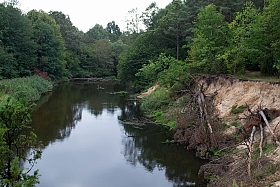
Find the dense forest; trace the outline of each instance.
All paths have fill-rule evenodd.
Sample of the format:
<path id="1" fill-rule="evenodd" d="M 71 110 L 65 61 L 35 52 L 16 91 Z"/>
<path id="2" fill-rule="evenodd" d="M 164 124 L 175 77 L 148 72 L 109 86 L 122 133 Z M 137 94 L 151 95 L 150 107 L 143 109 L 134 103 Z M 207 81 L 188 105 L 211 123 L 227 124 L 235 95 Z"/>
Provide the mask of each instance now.
<path id="1" fill-rule="evenodd" d="M 179 81 L 183 83 L 188 76 L 186 74 L 191 73 L 224 74 L 224 73 L 241 74 L 248 70 L 260 71 L 264 74 L 275 75 L 280 73 L 280 62 L 279 40 L 280 32 L 280 2 L 276 0 L 255 0 L 248 2 L 241 0 L 222 1 L 218 0 L 174 0 L 163 9 L 159 9 L 155 3 L 151 3 L 144 12 L 129 11 L 132 20 L 127 20 L 127 30 L 122 32 L 115 21 L 108 23 L 106 28 L 97 24 L 85 33 L 73 25 L 68 15 L 58 11 L 45 12 L 41 10 L 32 10 L 25 14 L 17 7 L 16 1 L 7 1 L 0 6 L 0 79 L 7 79 L 28 76 L 35 74 L 47 77 L 53 80 L 69 79 L 73 77 L 90 77 L 115 76 L 124 81 L 132 83 L 141 87 L 146 86 L 157 80 L 169 80 L 166 85 L 172 86 Z M 141 21 L 146 28 L 138 28 Z"/>

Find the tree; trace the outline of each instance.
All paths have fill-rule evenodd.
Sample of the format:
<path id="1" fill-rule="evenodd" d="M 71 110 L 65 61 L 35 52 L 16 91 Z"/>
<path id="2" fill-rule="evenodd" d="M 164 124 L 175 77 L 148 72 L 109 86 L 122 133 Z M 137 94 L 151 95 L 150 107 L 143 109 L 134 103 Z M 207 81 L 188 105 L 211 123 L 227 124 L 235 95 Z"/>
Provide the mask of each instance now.
<path id="1" fill-rule="evenodd" d="M 60 25 L 59 26 L 61 35 L 64 40 L 64 44 L 65 48 L 72 51 L 77 53 L 81 52 L 82 39 L 80 33 L 80 31 L 75 27 L 71 21 L 69 16 L 64 14 L 64 13 L 56 11 L 52 11 L 48 13 L 51 17 L 55 19 L 56 24 Z"/>
<path id="2" fill-rule="evenodd" d="M 141 18 L 143 23 L 145 26 L 147 30 L 151 30 L 154 29 L 156 22 L 156 15 L 158 14 L 159 10 L 159 9 L 155 2 L 151 3 L 145 10 L 145 12 L 143 12 L 140 18 Z"/>
<path id="3" fill-rule="evenodd" d="M 5 7 L 4 4 L 0 4 L 0 39 L 1 53 L 5 56 L 0 60 L 2 72 L 1 75 L 4 78 L 14 78 L 20 76 L 29 76 L 33 74 L 36 61 L 36 54 L 35 56 L 36 48 L 36 43 L 32 39 L 33 34 L 32 31 L 31 23 L 27 17 L 22 14 L 21 10 L 12 6 L 13 5 L 7 4 Z"/>
<path id="4" fill-rule="evenodd" d="M 133 44 L 127 46 L 125 50 L 121 53 L 119 62 L 117 68 L 118 72 L 118 76 L 122 81 L 129 82 L 135 82 L 136 80 L 135 74 L 139 71 L 140 68 L 142 68 L 143 64 L 148 64 L 149 60 L 153 60 L 157 58 L 160 53 L 164 53 L 168 51 L 167 47 L 163 44 L 161 39 L 156 33 L 152 31 L 148 31 L 139 35 L 133 43 Z"/>
<path id="5" fill-rule="evenodd" d="M 85 35 L 85 39 L 86 39 L 85 43 L 90 44 L 94 43 L 98 40 L 104 39 L 108 39 L 108 35 L 109 35 L 107 30 L 102 27 L 104 26 L 97 24 L 95 26 L 87 31 Z"/>
<path id="6" fill-rule="evenodd" d="M 142 27 L 141 22 L 140 16 L 141 18 L 141 16 L 137 8 L 133 8 L 132 10 L 128 11 L 128 12 L 125 19 L 127 24 L 127 28 L 126 26 L 127 31 L 131 34 L 135 34 L 140 33 Z"/>
<path id="7" fill-rule="evenodd" d="M 280 24 L 279 26 L 280 18 L 280 1 L 276 0 L 270 0 L 266 2 L 268 4 L 264 9 L 263 13 L 260 19 L 260 24 L 264 30 L 263 38 L 263 42 L 265 47 L 262 49 L 265 55 L 265 60 L 260 63 L 260 67 L 262 72 L 268 74 L 274 74 L 278 72 L 279 74 L 280 70 L 280 38 L 279 40 L 280 32 Z"/>
<path id="8" fill-rule="evenodd" d="M 187 35 L 190 34 L 191 23 L 189 19 L 188 20 L 189 14 L 187 11 L 187 5 L 183 4 L 181 0 L 173 0 L 171 4 L 169 4 L 166 8 L 167 12 L 165 16 L 162 17 L 159 21 L 158 33 L 160 34 L 163 40 L 168 40 L 169 43 L 174 45 L 176 53 L 175 57 L 178 59 L 182 59 L 186 58 L 186 56 L 182 57 L 181 53 L 180 55 L 180 50 L 185 43 L 186 41 Z"/>
<path id="9" fill-rule="evenodd" d="M 257 10 L 252 2 L 249 2 L 245 4 L 243 11 L 238 13 L 232 23 L 230 23 L 230 27 L 232 31 L 233 35 L 231 44 L 228 51 L 225 53 L 225 57 L 229 71 L 234 74 L 245 71 L 245 68 L 249 70 L 258 70 L 259 66 L 258 65 L 264 55 L 260 49 L 260 45 L 262 45 L 261 37 L 262 30 L 258 24 L 258 20 L 261 12 Z"/>
<path id="10" fill-rule="evenodd" d="M 99 66 L 98 73 L 99 71 L 100 75 L 112 75 L 114 67 L 113 60 L 111 54 L 111 46 L 110 42 L 106 39 L 100 39 L 102 40 L 98 40 L 94 46 L 94 47 L 96 62 Z"/>
<path id="11" fill-rule="evenodd" d="M 54 18 L 56 22 L 59 26 L 62 37 L 64 41 L 64 45 L 66 49 L 65 58 L 66 63 L 65 67 L 69 72 L 71 75 L 68 76 L 79 76 L 77 75 L 83 76 L 82 71 L 80 65 L 80 59 L 82 55 L 83 51 L 83 41 L 82 41 L 84 33 L 83 33 L 76 28 L 72 23 L 69 16 L 64 14 L 64 13 L 56 11 L 52 11 L 48 14 L 53 18 Z"/>
<path id="12" fill-rule="evenodd" d="M 41 11 L 32 10 L 27 14 L 32 23 L 33 29 L 33 37 L 37 44 L 37 51 L 36 53 L 38 58 L 37 60 L 37 64 L 36 68 L 43 72 L 47 72 L 52 79 L 60 79 L 69 76 L 66 71 L 65 66 L 66 63 L 64 59 L 65 57 L 65 53 L 64 42 L 60 30 L 59 26 L 56 24 L 55 20 L 46 13 Z"/>
<path id="13" fill-rule="evenodd" d="M 127 47 L 128 46 L 121 41 L 123 40 L 119 40 L 113 43 L 111 43 L 111 47 L 112 51 L 111 56 L 113 60 L 114 67 L 113 71 L 115 76 L 116 74 L 117 76 L 117 66 L 120 59 L 120 55 Z"/>
<path id="14" fill-rule="evenodd" d="M 198 15 L 197 20 L 195 23 L 194 35 L 194 39 L 190 46 L 189 56 L 188 60 L 192 63 L 192 67 L 199 72 L 216 74 L 221 73 L 225 73 L 227 69 L 226 70 L 226 65 L 224 61 L 221 57 L 224 53 L 229 44 L 230 33 L 228 25 L 224 20 L 224 16 L 218 11 L 216 5 L 210 4 L 203 9 Z"/>
<path id="15" fill-rule="evenodd" d="M 109 34 L 109 38 L 110 42 L 116 42 L 118 40 L 122 33 L 120 30 L 119 26 L 115 24 L 115 21 L 111 21 L 113 22 L 109 22 L 107 25 L 106 29 Z"/>
<path id="16" fill-rule="evenodd" d="M 18 73 L 16 68 L 17 66 L 17 62 L 12 53 L 8 53 L 8 51 L 4 48 L 5 47 L 0 45 L 0 79 L 6 79 L 13 78 L 18 76 Z"/>
<path id="17" fill-rule="evenodd" d="M 0 165 L 0 185 L 9 187 L 10 186 L 35 186 L 36 183 L 38 183 L 38 171 L 36 170 L 33 174 L 29 174 L 37 159 L 39 159 L 41 155 L 41 148 L 37 145 L 36 140 L 36 135 L 30 131 L 30 127 L 31 119 L 30 114 L 32 107 L 27 107 L 23 100 L 19 101 L 12 98 L 1 96 L 0 115 L 0 154 L 1 158 Z M 30 163 L 30 168 L 26 170 L 20 167 L 20 163 L 21 161 Z"/>

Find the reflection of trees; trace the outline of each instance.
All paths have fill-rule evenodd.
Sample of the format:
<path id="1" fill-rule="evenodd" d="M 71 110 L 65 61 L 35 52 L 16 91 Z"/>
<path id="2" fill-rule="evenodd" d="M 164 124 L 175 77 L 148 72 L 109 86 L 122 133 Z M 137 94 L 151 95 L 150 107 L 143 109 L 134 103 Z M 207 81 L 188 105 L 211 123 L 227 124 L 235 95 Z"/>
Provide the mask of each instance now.
<path id="1" fill-rule="evenodd" d="M 53 92 L 46 103 L 39 105 L 37 109 L 33 112 L 33 123 L 38 139 L 42 141 L 45 146 L 56 140 L 62 140 L 70 135 L 71 131 L 82 118 L 82 111 L 85 109 L 97 117 L 102 114 L 105 109 L 113 115 L 118 107 L 121 109 L 121 114 L 117 117 L 121 120 L 136 118 L 141 116 L 141 112 L 137 104 L 132 100 L 127 101 L 122 97 L 111 93 L 125 89 L 116 84 L 105 83 L 101 85 L 105 90 L 97 90 L 97 84 L 67 84 L 57 87 Z M 193 158 L 191 154 L 186 154 L 186 150 L 174 145 L 165 145 L 161 144 L 167 137 L 166 130 L 161 127 L 153 125 L 134 126 L 125 124 L 124 128 L 128 137 L 123 137 L 124 151 L 124 155 L 128 162 L 135 166 L 139 164 L 143 165 L 150 173 L 157 169 L 165 169 L 167 178 L 173 182 L 174 186 L 187 186 L 188 182 L 196 182 L 200 180 L 197 177 L 198 168 L 201 163 L 198 159 Z"/>
<path id="2" fill-rule="evenodd" d="M 138 126 L 136 129 L 135 126 L 125 124 L 124 128 L 128 136 L 123 138 L 124 150 L 124 155 L 128 162 L 135 166 L 139 163 L 145 167 L 149 172 L 153 172 L 156 168 L 160 170 L 165 168 L 166 176 L 168 180 L 172 181 L 174 186 L 189 186 L 191 182 L 195 182 L 198 186 L 202 186 L 205 184 L 198 184 L 202 181 L 197 176 L 198 170 L 201 165 L 203 161 L 195 157 L 184 149 L 176 145 L 165 145 L 160 142 L 164 142 L 168 136 L 165 130 L 158 126 L 152 125 L 146 125 L 142 126 L 140 131 Z"/>
<path id="3" fill-rule="evenodd" d="M 58 140 L 62 140 L 70 135 L 71 131 L 75 126 L 82 118 L 82 113 L 83 109 L 86 109 L 96 116 L 96 117 L 102 114 L 102 113 L 105 108 L 109 110 L 113 115 L 118 104 L 122 100 L 119 96 L 111 94 L 115 91 L 120 91 L 121 87 L 117 84 L 106 83 L 102 83 L 103 90 L 97 90 L 97 84 L 75 84 L 68 83 L 59 86 L 55 89 L 50 97 L 41 98 L 47 102 L 43 103 L 39 103 L 36 109 L 33 113 L 32 117 L 33 121 L 34 130 L 38 137 L 38 139 L 42 141 L 45 146 L 52 142 Z"/>
<path id="4" fill-rule="evenodd" d="M 75 126 L 77 122 L 81 120 L 82 114 L 82 107 L 74 102 L 71 104 L 74 98 L 71 93 L 67 86 L 63 87 L 68 90 L 63 94 L 60 87 L 56 90 L 54 92 L 47 102 L 39 106 L 32 114 L 33 122 L 32 121 L 36 133 L 38 137 L 38 139 L 42 141 L 44 145 L 48 145 L 49 143 L 54 141 L 58 139 L 62 140 L 70 135 L 71 131 Z"/>

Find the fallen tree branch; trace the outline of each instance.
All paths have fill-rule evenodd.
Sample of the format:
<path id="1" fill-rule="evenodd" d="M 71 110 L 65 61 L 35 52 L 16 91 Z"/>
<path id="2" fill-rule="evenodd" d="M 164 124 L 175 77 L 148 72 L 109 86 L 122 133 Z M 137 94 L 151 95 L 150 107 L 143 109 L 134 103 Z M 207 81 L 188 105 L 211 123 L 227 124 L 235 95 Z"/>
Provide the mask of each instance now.
<path id="1" fill-rule="evenodd" d="M 201 90 L 198 96 L 198 103 L 199 103 L 201 118 L 204 112 L 205 116 L 205 118 L 207 122 L 207 124 L 211 135 L 213 132 L 212 127 L 209 121 L 209 119 L 206 107 L 205 100 L 203 93 L 202 94 Z"/>
<path id="2" fill-rule="evenodd" d="M 256 126 L 253 126 L 252 129 L 249 141 L 249 146 L 248 144 L 249 148 L 249 151 L 248 156 L 249 154 L 248 163 L 248 174 L 250 178 L 251 176 L 251 165 L 252 159 L 253 147 L 252 147 L 254 139 L 254 135 L 256 131 Z"/>
<path id="3" fill-rule="evenodd" d="M 266 124 L 270 132 L 274 138 L 278 146 L 280 146 L 280 142 L 279 142 L 277 137 L 272 130 L 266 117 L 263 111 L 261 110 L 260 109 L 259 113 L 262 117 Z"/>
<path id="4" fill-rule="evenodd" d="M 260 142 L 259 146 L 260 152 L 260 159 L 262 156 L 263 149 L 262 151 L 264 137 L 264 133 L 262 124 L 258 125 L 260 126 Z"/>

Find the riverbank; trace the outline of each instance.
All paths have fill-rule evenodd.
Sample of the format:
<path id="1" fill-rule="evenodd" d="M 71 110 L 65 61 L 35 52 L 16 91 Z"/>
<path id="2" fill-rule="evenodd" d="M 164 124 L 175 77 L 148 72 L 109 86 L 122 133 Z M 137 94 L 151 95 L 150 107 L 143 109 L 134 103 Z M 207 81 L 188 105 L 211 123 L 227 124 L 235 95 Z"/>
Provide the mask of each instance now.
<path id="1" fill-rule="evenodd" d="M 38 100 L 42 94 L 52 90 L 53 86 L 52 82 L 46 80 L 39 76 L 35 75 L 33 76 L 20 78 L 10 79 L 1 80 L 0 83 L 0 92 L 2 96 L 8 95 L 17 99 L 24 99 L 28 102 L 33 102 Z"/>
<path id="2" fill-rule="evenodd" d="M 209 181 L 208 186 L 272 186 L 280 179 L 278 171 L 280 167 L 279 161 L 280 149 L 276 142 L 280 132 L 279 120 L 280 106 L 279 83 L 271 83 L 263 81 L 246 81 L 226 76 L 217 76 L 209 77 L 199 76 L 194 81 L 193 91 L 188 88 L 173 95 L 174 99 L 169 99 L 169 104 L 165 104 L 170 108 L 160 115 L 170 116 L 170 111 L 177 111 L 176 115 L 172 113 L 173 117 L 176 121 L 176 125 L 171 128 L 175 131 L 174 142 L 184 145 L 189 149 L 195 149 L 197 156 L 209 159 L 209 163 L 201 167 L 199 174 Z M 267 117 L 271 128 L 275 135 L 274 138 L 260 114 L 262 110 Z M 263 126 L 264 132 L 263 137 L 260 132 Z M 256 132 L 252 133 L 252 129 L 256 129 Z M 148 95 L 145 92 L 144 96 Z"/>

